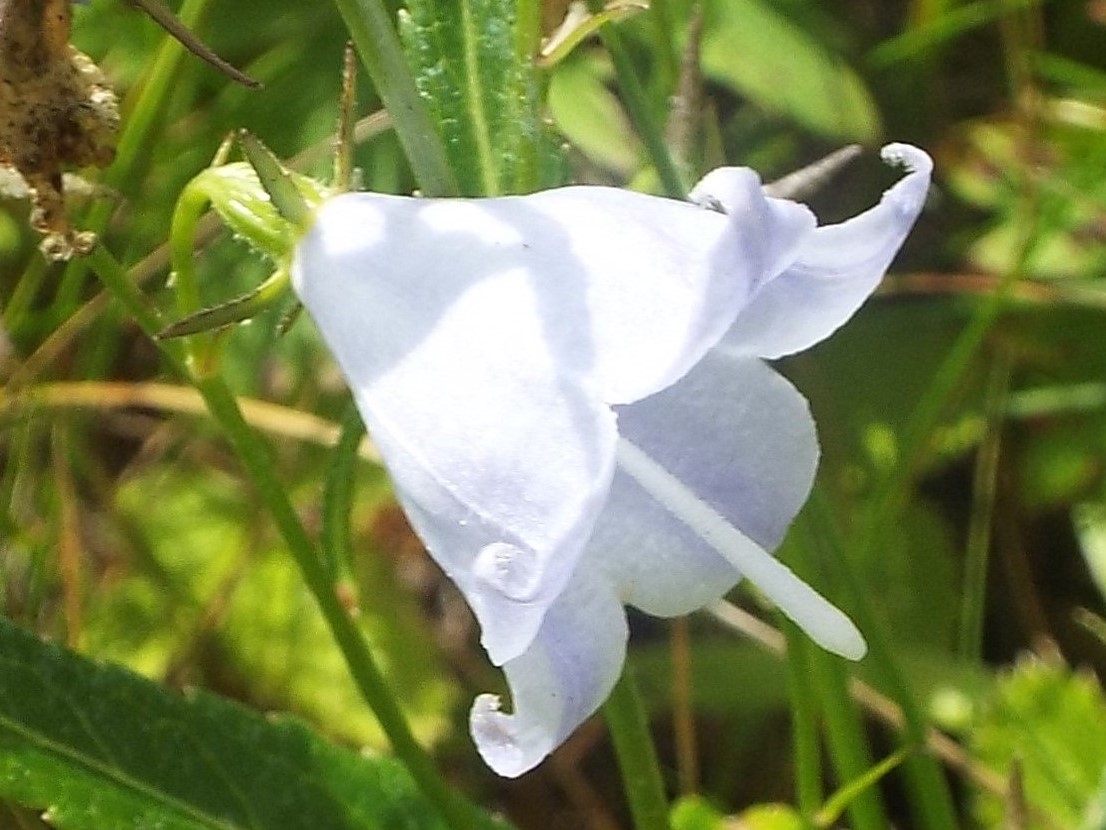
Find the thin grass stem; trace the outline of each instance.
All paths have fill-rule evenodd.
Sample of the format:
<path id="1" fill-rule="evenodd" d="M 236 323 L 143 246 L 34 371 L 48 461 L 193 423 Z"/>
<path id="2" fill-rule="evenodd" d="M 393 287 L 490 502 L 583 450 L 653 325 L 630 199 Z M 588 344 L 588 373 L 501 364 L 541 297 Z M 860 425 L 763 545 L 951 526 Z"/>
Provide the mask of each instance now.
<path id="1" fill-rule="evenodd" d="M 407 63 L 397 34 L 388 12 L 380 0 L 334 0 L 364 65 L 380 98 L 391 117 L 395 131 L 404 150 L 413 173 L 424 195 L 437 197 L 458 195 L 459 190 L 439 133 L 424 102 L 416 89 L 414 77 Z"/>
<path id="2" fill-rule="evenodd" d="M 633 819 L 635 830 L 669 830 L 668 804 L 644 706 L 630 670 L 625 669 L 603 708 L 604 716 L 611 734 Z"/>
<path id="3" fill-rule="evenodd" d="M 959 637 L 959 651 L 962 659 L 971 664 L 978 663 L 982 652 L 988 566 L 994 518 L 1001 439 L 1001 427 L 1005 410 L 1010 374 L 1010 358 L 1001 354 L 991 369 L 985 400 L 985 429 L 977 454 L 973 479 L 973 499 L 965 555 L 964 580 Z"/>
<path id="4" fill-rule="evenodd" d="M 868 740 L 862 719 L 850 697 L 848 675 L 840 659 L 823 651 L 808 648 L 803 643 L 804 666 L 809 672 L 808 682 L 812 684 L 823 719 L 829 752 L 839 782 L 844 785 L 866 775 L 876 762 L 868 747 Z M 877 791 L 869 789 L 858 794 L 848 807 L 851 823 L 857 830 L 882 830 L 889 825 L 884 805 Z M 791 546 L 802 566 L 815 559 L 821 544 L 816 528 L 812 527 L 808 513 L 804 512 L 799 517 L 797 528 L 801 533 L 801 543 Z M 794 636 L 785 628 L 791 648 Z"/>
<path id="5" fill-rule="evenodd" d="M 809 655 L 809 641 L 797 626 L 780 614 L 781 628 L 787 641 L 788 692 L 792 716 L 792 746 L 795 759 L 797 804 L 804 830 L 814 830 L 814 817 L 820 808 L 823 795 L 822 785 L 821 750 L 818 734 L 817 705 L 810 680 Z"/>
<path id="6" fill-rule="evenodd" d="M 104 183 L 109 189 L 123 190 L 126 183 L 141 178 L 139 166 L 147 163 L 150 156 L 148 149 L 154 129 L 160 121 L 171 97 L 180 87 L 180 66 L 188 52 L 180 42 L 167 34 L 152 61 L 150 71 L 132 105 L 125 107 L 128 113 L 117 145 L 115 161 L 104 173 Z M 78 305 L 88 272 L 85 260 L 74 259 L 66 267 L 53 304 L 53 318 L 58 325 L 67 318 Z M 100 236 L 105 231 L 115 206 L 113 200 L 101 199 L 94 203 L 82 225 Z M 182 26 L 195 31 L 211 0 L 185 0 L 178 13 Z"/>
<path id="7" fill-rule="evenodd" d="M 684 199 L 688 192 L 688 187 L 665 142 L 662 125 L 650 106 L 649 100 L 629 53 L 615 27 L 609 24 L 599 31 L 600 38 L 614 65 L 620 91 L 628 113 L 641 138 L 666 194 L 671 198 Z M 589 6 L 593 13 L 602 9 L 602 0 L 589 0 Z"/>
<path id="8" fill-rule="evenodd" d="M 928 733 L 928 723 L 898 666 L 889 640 L 854 569 L 852 557 L 846 554 L 828 499 L 820 487 L 816 486 L 803 516 L 812 549 L 828 548 L 822 560 L 835 562 L 835 569 L 849 602 L 849 608 L 868 641 L 868 664 L 891 697 L 901 708 L 904 720 L 903 739 L 905 747 L 924 747 Z M 913 754 L 903 763 L 903 772 L 914 813 L 918 818 L 919 826 L 931 830 L 955 830 L 958 822 L 950 790 L 941 768 L 933 758 L 924 754 Z"/>

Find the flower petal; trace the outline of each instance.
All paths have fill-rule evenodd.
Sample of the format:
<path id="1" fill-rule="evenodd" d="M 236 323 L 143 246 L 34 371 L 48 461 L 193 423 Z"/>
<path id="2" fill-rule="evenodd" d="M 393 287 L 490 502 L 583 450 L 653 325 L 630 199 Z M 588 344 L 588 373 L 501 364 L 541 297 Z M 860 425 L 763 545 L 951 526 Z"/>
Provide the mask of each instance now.
<path id="1" fill-rule="evenodd" d="M 533 768 L 600 707 L 611 691 L 621 671 L 625 655 L 628 632 L 625 613 L 605 576 L 582 563 L 556 602 L 550 608 L 534 640 L 523 654 L 505 663 L 504 669 L 511 692 L 513 713 L 501 712 L 499 697 L 487 693 L 476 698 L 470 714 L 470 731 L 483 760 L 499 775 L 514 778 Z"/>
<path id="2" fill-rule="evenodd" d="M 883 148 L 882 157 L 889 162 L 904 165 L 909 173 L 885 193 L 877 206 L 844 223 L 820 227 L 806 238 L 795 262 L 764 286 L 742 311 L 726 338 L 728 344 L 746 353 L 771 359 L 801 351 L 821 341 L 846 322 L 872 293 L 893 260 L 924 205 L 933 163 L 925 152 L 909 145 L 893 144 Z"/>
<path id="3" fill-rule="evenodd" d="M 814 425 L 806 399 L 783 377 L 764 362 L 717 346 L 680 382 L 631 406 L 617 408 L 620 434 L 637 445 L 762 546 L 773 549 L 778 546 L 813 485 L 819 452 Z"/>
<path id="4" fill-rule="evenodd" d="M 792 263 L 817 224 L 816 217 L 807 207 L 790 200 L 768 197 L 757 175 L 747 168 L 721 167 L 707 173 L 689 193 L 689 201 L 730 217 L 732 234 L 729 238 L 731 257 L 747 264 L 751 255 L 757 257 L 756 270 L 762 277 L 754 286 L 754 291 Z"/>
<path id="5" fill-rule="evenodd" d="M 772 551 L 777 546 L 810 490 L 819 453 L 813 427 L 805 399 L 783 378 L 757 358 L 740 357 L 714 349 L 678 384 L 632 405 L 618 408 L 620 433 L 761 546 Z M 651 614 L 666 616 L 687 613 L 728 592 L 741 575 L 690 527 L 667 511 L 623 469 L 617 469 L 608 504 L 601 515 L 586 554 L 619 563 L 607 565 L 617 576 L 624 600 Z"/>
<path id="6" fill-rule="evenodd" d="M 805 209 L 767 211 L 756 176 L 748 171 L 734 187 L 751 220 L 744 225 L 696 205 L 605 188 L 569 188 L 520 197 L 480 200 L 426 200 L 353 193 L 327 201 L 296 251 L 292 283 L 334 353 L 395 482 L 398 497 L 429 550 L 461 589 L 481 622 L 484 644 L 496 664 L 511 659 L 528 647 L 546 610 L 567 582 L 605 499 L 612 471 L 616 431 L 608 404 L 648 395 L 678 378 L 721 337 L 781 246 L 796 249 L 805 230 Z"/>
<path id="7" fill-rule="evenodd" d="M 535 237 L 526 218 L 530 210 L 562 228 L 564 251 L 552 249 L 543 260 L 535 257 L 533 266 L 542 281 L 556 284 L 563 293 L 577 291 L 584 304 L 566 324 L 589 332 L 581 344 L 591 350 L 579 360 L 590 364 L 603 398 L 609 404 L 630 403 L 678 381 L 723 335 L 751 295 L 795 256 L 815 226 L 814 216 L 801 204 L 765 198 L 757 174 L 746 168 L 724 168 L 716 172 L 725 177 L 725 216 L 715 209 L 719 201 L 680 202 L 610 188 L 574 187 L 545 191 L 521 198 L 485 201 L 523 228 L 529 240 Z"/>
<path id="8" fill-rule="evenodd" d="M 770 555 L 808 495 L 819 454 L 806 400 L 783 378 L 759 360 L 718 348 L 712 351 L 679 384 L 619 411 L 619 464 L 606 510 L 602 513 L 585 557 L 600 559 L 620 587 L 621 599 L 660 617 L 688 613 L 723 595 L 744 574 L 819 641 L 835 652 L 855 657 L 864 651 L 855 627 Z"/>
<path id="9" fill-rule="evenodd" d="M 852 660 L 859 660 L 866 652 L 866 644 L 856 626 L 842 613 L 786 567 L 726 520 L 724 516 L 697 497 L 679 480 L 630 442 L 622 441 L 619 446 L 619 465 L 666 510 L 682 521 L 747 578 L 785 614 L 823 648 Z"/>

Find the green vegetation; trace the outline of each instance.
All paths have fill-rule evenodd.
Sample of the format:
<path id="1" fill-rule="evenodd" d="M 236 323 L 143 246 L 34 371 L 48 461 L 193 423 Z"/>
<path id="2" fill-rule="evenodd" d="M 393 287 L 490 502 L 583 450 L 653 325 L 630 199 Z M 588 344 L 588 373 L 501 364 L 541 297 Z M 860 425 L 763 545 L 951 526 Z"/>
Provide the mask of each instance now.
<path id="1" fill-rule="evenodd" d="M 100 236 L 91 257 L 46 263 L 22 200 L 0 201 L 0 828 L 367 828 L 498 827 L 500 813 L 517 828 L 657 826 L 655 768 L 646 756 L 629 787 L 619 778 L 614 745 L 633 746 L 642 709 L 651 727 L 672 828 L 1103 828 L 1106 820 L 1106 384 L 1106 8 L 1102 3 L 1019 0 L 703 0 L 653 0 L 649 10 L 608 9 L 610 21 L 549 61 L 534 58 L 562 4 L 532 0 L 338 0 L 185 0 L 168 4 L 203 43 L 264 86 L 251 91 L 195 58 L 129 3 L 98 0 L 74 8 L 73 44 L 93 58 L 118 91 L 123 127 L 114 164 L 66 183 L 72 224 Z M 523 782 L 500 781 L 481 764 L 466 731 L 473 695 L 502 688 L 461 599 L 409 532 L 335 368 L 307 317 L 292 324 L 279 257 L 293 234 L 268 203 L 234 214 L 257 190 L 229 136 L 248 129 L 294 171 L 341 187 L 333 172 L 344 43 L 353 40 L 361 63 L 351 154 L 359 188 L 394 193 L 493 195 L 586 181 L 674 194 L 718 164 L 752 165 L 771 181 L 855 141 L 868 149 L 809 197 L 825 222 L 870 206 L 895 175 L 870 151 L 891 140 L 925 147 L 938 164 L 929 206 L 877 296 L 831 340 L 779 366 L 811 401 L 824 453 L 814 494 L 785 541 L 780 557 L 852 615 L 869 640 L 870 657 L 854 666 L 819 651 L 743 587 L 726 604 L 674 623 L 634 617 L 629 664 L 638 688 L 619 686 L 613 742 L 599 717 Z M 179 318 L 249 295 L 249 322 L 177 340 L 153 337 Z M 324 191 L 297 179 L 309 203 Z M 244 242 L 269 234 L 262 254 Z"/>

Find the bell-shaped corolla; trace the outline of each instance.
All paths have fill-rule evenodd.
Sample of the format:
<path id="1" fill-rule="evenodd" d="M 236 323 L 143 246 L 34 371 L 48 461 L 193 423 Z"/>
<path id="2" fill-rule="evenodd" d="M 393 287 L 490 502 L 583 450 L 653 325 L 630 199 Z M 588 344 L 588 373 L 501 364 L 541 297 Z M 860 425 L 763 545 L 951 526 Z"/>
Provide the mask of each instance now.
<path id="1" fill-rule="evenodd" d="M 874 208 L 843 223 L 821 227 L 805 205 L 767 196 L 753 170 L 725 167 L 706 175 L 685 202 L 604 187 L 582 186 L 490 199 L 424 199 L 365 193 L 340 195 L 325 202 L 295 250 L 292 283 L 340 365 L 414 529 L 475 612 L 490 659 L 504 668 L 513 700 L 508 714 L 494 695 L 478 696 L 469 723 L 479 751 L 496 773 L 514 777 L 534 767 L 602 704 L 621 670 L 628 636 L 624 604 L 661 617 L 687 613 L 724 594 L 745 576 L 821 646 L 853 660 L 864 655 L 864 640 L 851 621 L 771 556 L 810 491 L 819 452 L 806 400 L 764 361 L 807 349 L 840 327 L 875 289 L 920 212 L 928 187 L 932 161 L 916 147 L 890 144 L 882 155 L 907 171 Z"/>

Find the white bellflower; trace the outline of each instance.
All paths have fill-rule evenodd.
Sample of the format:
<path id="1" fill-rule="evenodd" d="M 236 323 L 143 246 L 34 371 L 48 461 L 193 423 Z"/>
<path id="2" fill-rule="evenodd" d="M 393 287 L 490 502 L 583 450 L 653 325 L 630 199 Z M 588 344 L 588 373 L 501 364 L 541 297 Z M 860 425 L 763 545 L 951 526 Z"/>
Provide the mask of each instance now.
<path id="1" fill-rule="evenodd" d="M 324 203 L 294 253 L 292 283 L 344 372 L 412 526 L 476 613 L 489 657 L 506 672 L 513 702 L 509 715 L 494 695 L 480 695 L 471 710 L 471 733 L 485 761 L 502 776 L 518 776 L 536 765 L 602 704 L 621 670 L 628 638 L 624 604 L 661 617 L 688 613 L 725 594 L 744 575 L 824 648 L 855 660 L 864 655 L 865 643 L 851 621 L 771 556 L 810 491 L 819 452 L 806 400 L 763 361 L 802 351 L 828 336 L 851 316 L 878 284 L 922 208 L 932 161 L 916 147 L 890 144 L 882 154 L 909 171 L 874 208 L 842 224 L 820 227 L 806 206 L 766 196 L 754 171 L 724 167 L 707 175 L 684 202 L 602 187 L 566 187 L 525 196 L 484 199 L 421 199 L 366 193 L 340 195 Z"/>

